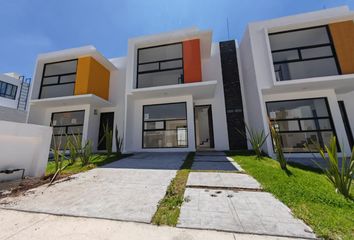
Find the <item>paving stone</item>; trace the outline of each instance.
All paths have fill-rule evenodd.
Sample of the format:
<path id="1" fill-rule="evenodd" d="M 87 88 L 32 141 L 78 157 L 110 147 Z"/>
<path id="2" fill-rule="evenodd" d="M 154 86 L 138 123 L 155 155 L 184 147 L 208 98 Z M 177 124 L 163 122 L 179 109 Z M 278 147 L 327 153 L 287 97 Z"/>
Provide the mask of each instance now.
<path id="1" fill-rule="evenodd" d="M 188 177 L 187 186 L 193 186 L 214 187 L 237 188 L 260 189 L 262 188 L 259 183 L 255 179 L 250 176 L 246 174 L 232 173 L 207 172 L 191 172 Z"/>
<path id="2" fill-rule="evenodd" d="M 226 156 L 195 156 L 194 158 L 194 162 L 230 162 Z"/>
<path id="3" fill-rule="evenodd" d="M 191 168 L 193 170 L 210 170 L 229 171 L 238 171 L 238 170 L 235 165 L 234 165 L 230 162 L 194 162 Z"/>
<path id="4" fill-rule="evenodd" d="M 223 152 L 211 151 L 199 151 L 201 152 L 196 152 L 195 156 L 225 156 L 227 155 Z"/>
<path id="5" fill-rule="evenodd" d="M 177 227 L 208 229 L 238 232 L 243 233 L 260 234 L 274 236 L 296 237 L 305 238 L 315 238 L 315 236 L 310 228 L 301 221 L 293 217 L 289 208 L 275 198 L 270 193 L 262 192 L 234 191 L 228 190 L 222 190 L 218 193 L 214 190 L 199 188 L 187 188 L 185 192 L 185 198 L 190 199 L 182 204 L 181 213 Z"/>
<path id="6" fill-rule="evenodd" d="M 144 154 L 136 154 L 142 158 L 135 156 L 112 163 L 101 168 L 97 168 L 84 173 L 76 174 L 72 180 L 57 183 L 50 187 L 42 186 L 35 189 L 23 196 L 1 200 L 2 203 L 11 200 L 11 204 L 0 205 L 0 207 L 4 207 L 17 210 L 22 210 L 63 215 L 102 218 L 143 222 L 149 223 L 157 208 L 158 203 L 164 196 L 168 186 L 186 157 L 186 153 L 150 154 L 142 153 Z M 161 168 L 157 169 L 159 165 Z"/>

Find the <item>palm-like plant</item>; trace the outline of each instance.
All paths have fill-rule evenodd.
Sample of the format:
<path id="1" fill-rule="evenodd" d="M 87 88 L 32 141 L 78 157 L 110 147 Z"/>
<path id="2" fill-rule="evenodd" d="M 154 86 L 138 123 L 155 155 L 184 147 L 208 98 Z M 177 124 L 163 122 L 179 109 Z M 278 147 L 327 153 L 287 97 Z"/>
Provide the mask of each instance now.
<path id="1" fill-rule="evenodd" d="M 274 146 L 276 153 L 276 158 L 280 165 L 281 169 L 286 170 L 287 170 L 287 163 L 282 147 L 281 138 L 277 130 L 271 122 L 269 120 L 269 125 Z"/>
<path id="2" fill-rule="evenodd" d="M 329 146 L 325 145 L 324 149 L 318 145 L 318 151 L 322 159 L 326 162 L 327 168 L 322 168 L 328 180 L 332 183 L 335 188 L 337 192 L 341 193 L 344 197 L 349 198 L 350 196 L 350 189 L 352 185 L 353 176 L 354 172 L 354 147 L 353 147 L 351 155 L 349 158 L 346 157 L 344 152 L 344 150 L 340 161 L 340 157 L 338 157 L 337 148 L 337 144 L 336 137 L 332 136 L 330 140 Z"/>
<path id="3" fill-rule="evenodd" d="M 115 135 L 116 149 L 116 153 L 118 157 L 121 156 L 122 150 L 123 140 L 124 139 L 120 137 L 119 134 L 118 128 L 116 125 L 115 131 Z"/>
<path id="4" fill-rule="evenodd" d="M 108 157 L 112 155 L 112 151 L 113 135 L 113 130 L 109 128 L 108 123 L 107 124 L 103 126 L 104 133 L 102 138 L 100 139 L 99 144 L 103 141 L 105 141 L 106 148 Z"/>
<path id="5" fill-rule="evenodd" d="M 264 144 L 268 136 L 268 134 L 265 134 L 264 130 L 263 129 L 260 131 L 250 128 L 246 123 L 245 125 L 246 133 L 243 132 L 239 130 L 236 130 L 242 135 L 249 141 L 252 146 L 252 147 L 255 152 L 257 159 L 261 159 L 263 157 L 262 154 L 262 147 Z"/>

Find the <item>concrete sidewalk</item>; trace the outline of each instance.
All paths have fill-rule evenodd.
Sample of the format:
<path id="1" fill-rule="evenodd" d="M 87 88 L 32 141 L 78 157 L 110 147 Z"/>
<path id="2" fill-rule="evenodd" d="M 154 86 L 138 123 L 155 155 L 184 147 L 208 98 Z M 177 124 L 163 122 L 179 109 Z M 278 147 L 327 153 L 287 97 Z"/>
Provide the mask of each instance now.
<path id="1" fill-rule="evenodd" d="M 70 240 L 85 240 L 92 239 L 99 240 L 118 239 L 141 240 L 147 239 L 156 240 L 244 240 L 248 239 L 255 240 L 268 240 L 275 239 L 284 240 L 290 238 L 281 238 L 242 234 L 237 234 L 203 230 L 181 229 L 169 227 L 162 227 L 146 224 L 89 218 L 57 216 L 45 214 L 29 213 L 11 210 L 0 210 L 0 220 L 1 224 L 0 239 L 3 240 L 49 240 L 61 239 Z"/>

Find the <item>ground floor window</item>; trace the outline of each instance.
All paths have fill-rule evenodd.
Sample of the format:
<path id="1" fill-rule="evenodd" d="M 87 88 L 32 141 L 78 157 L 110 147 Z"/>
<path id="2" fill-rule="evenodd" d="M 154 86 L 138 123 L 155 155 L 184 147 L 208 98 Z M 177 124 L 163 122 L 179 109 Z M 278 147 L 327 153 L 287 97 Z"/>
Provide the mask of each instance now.
<path id="1" fill-rule="evenodd" d="M 54 144 L 61 149 L 63 149 L 69 137 L 78 136 L 80 141 L 81 141 L 83 130 L 84 118 L 85 110 L 79 110 L 81 111 L 60 112 L 52 113 L 52 117 L 51 124 L 53 128 L 52 148 Z"/>
<path id="2" fill-rule="evenodd" d="M 159 104 L 157 105 L 147 105 L 143 106 L 143 148 L 183 148 L 188 147 L 188 140 L 187 117 L 186 103 L 184 102 L 182 103 Z"/>
<path id="3" fill-rule="evenodd" d="M 272 125 L 273 125 L 280 135 L 284 153 L 285 152 L 308 152 L 308 150 L 305 146 L 307 143 L 311 151 L 316 151 L 316 144 L 320 144 L 322 147 L 326 144 L 328 145 L 331 136 L 336 134 L 335 133 L 334 127 L 329 108 L 328 103 L 326 98 L 316 98 L 314 99 L 308 99 L 294 100 L 270 102 L 266 103 L 268 112 L 268 116 Z"/>

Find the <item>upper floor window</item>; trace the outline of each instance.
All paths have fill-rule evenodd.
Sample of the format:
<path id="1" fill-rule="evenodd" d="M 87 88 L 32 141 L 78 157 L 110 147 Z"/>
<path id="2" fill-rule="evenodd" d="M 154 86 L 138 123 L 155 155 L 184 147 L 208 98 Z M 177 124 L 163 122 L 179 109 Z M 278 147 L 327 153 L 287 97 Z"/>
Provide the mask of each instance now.
<path id="1" fill-rule="evenodd" d="M 278 81 L 308 78 L 335 75 L 339 75 L 339 69 L 334 48 L 329 31 L 327 26 L 321 26 L 306 29 L 294 30 L 283 32 L 269 34 L 270 45 L 271 49 L 276 79 Z"/>
<path id="2" fill-rule="evenodd" d="M 76 76 L 77 64 L 77 60 L 76 60 L 61 61 L 63 62 L 48 63 L 44 65 L 43 75 L 41 85 L 40 91 L 39 98 L 51 98 L 56 97 L 69 96 L 74 95 L 74 91 Z"/>
<path id="3" fill-rule="evenodd" d="M 138 49 L 137 56 L 137 82 L 136 87 L 139 88 L 151 87 L 167 85 L 179 84 L 183 83 L 183 50 L 182 43 L 176 43 L 172 44 L 151 47 L 143 48 Z"/>
<path id="4" fill-rule="evenodd" d="M 0 97 L 3 97 L 11 99 L 15 99 L 16 97 L 17 90 L 17 86 L 3 81 L 0 81 Z"/>

